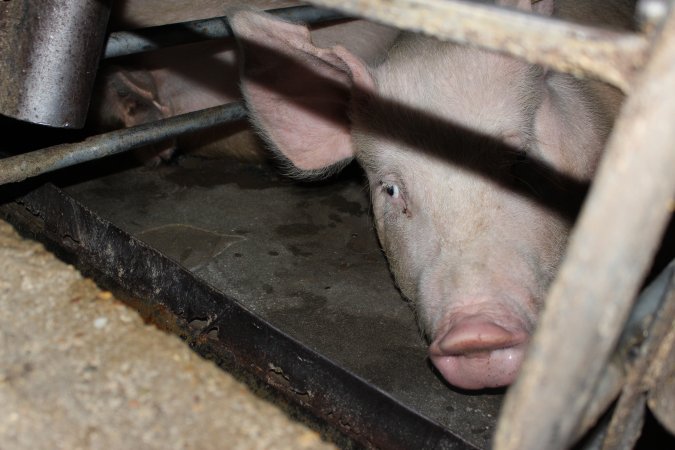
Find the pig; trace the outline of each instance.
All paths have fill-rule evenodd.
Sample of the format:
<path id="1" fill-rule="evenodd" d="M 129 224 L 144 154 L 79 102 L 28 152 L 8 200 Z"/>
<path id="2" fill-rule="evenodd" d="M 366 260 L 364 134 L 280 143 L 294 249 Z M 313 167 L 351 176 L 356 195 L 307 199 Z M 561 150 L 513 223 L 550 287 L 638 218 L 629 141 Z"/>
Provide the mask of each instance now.
<path id="1" fill-rule="evenodd" d="M 560 264 L 574 216 L 546 201 L 548 192 L 557 192 L 556 199 L 570 198 L 592 178 L 623 97 L 618 90 L 539 67 L 509 56 L 403 32 L 377 63 L 370 63 L 343 46 L 319 46 L 304 26 L 284 22 L 262 12 L 240 10 L 230 20 L 242 54 L 241 84 L 253 125 L 292 176 L 309 180 L 329 176 L 354 159 L 363 167 L 369 183 L 376 231 L 400 291 L 413 305 L 421 327 L 429 342 L 429 357 L 438 372 L 451 386 L 472 390 L 508 386 L 516 378 L 550 284 Z M 547 16 L 566 9 L 588 20 L 582 2 L 556 6 L 553 1 L 501 0 L 497 4 Z M 631 17 L 629 1 L 602 2 L 605 6 L 630 12 L 598 15 L 616 18 L 611 25 L 623 25 Z"/>
<path id="2" fill-rule="evenodd" d="M 233 39 L 221 39 L 161 49 L 104 62 L 98 76 L 89 117 L 89 128 L 98 131 L 105 131 L 138 125 L 181 114 L 224 104 L 240 100 L 237 59 Z M 134 151 L 135 157 L 147 166 L 155 166 L 172 158 L 178 150 L 206 157 L 227 157 L 252 162 L 262 161 L 267 155 L 260 141 L 244 122 L 218 126 L 194 135 L 188 135 Z M 114 3 L 112 29 L 128 29 L 140 26 L 152 26 L 224 15 L 231 9 L 244 4 L 261 9 L 297 6 L 299 2 L 260 0 L 248 2 L 213 0 L 191 0 L 191 8 L 185 8 L 184 2 L 151 0 L 145 1 L 128 0 Z M 353 51 L 366 61 L 374 62 L 393 41 L 398 33 L 395 29 L 363 20 L 350 20 L 337 23 L 316 25 L 312 31 L 313 40 L 323 46 L 332 46 L 338 42 Z"/>

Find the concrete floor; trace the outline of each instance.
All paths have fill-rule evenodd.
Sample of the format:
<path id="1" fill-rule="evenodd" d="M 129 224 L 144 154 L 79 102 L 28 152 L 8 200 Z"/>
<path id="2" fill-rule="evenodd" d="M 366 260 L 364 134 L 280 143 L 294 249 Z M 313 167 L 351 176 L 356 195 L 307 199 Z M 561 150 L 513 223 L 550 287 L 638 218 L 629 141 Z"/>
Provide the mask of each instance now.
<path id="1" fill-rule="evenodd" d="M 310 429 L 289 419 L 279 408 L 253 395 L 248 388 L 194 353 L 178 338 L 145 324 L 137 313 L 56 258 L 39 244 L 22 238 L 6 222 L 0 222 L 0 449 L 216 449 L 284 449 L 335 448 Z"/>
<path id="2" fill-rule="evenodd" d="M 94 177 L 86 170 L 87 180 L 62 186 L 63 192 L 101 218 L 148 245 L 194 274 L 205 285 L 212 287 L 299 342 L 394 398 L 411 410 L 440 425 L 475 448 L 488 448 L 501 402 L 502 391 L 481 392 L 479 396 L 451 388 L 427 361 L 428 344 L 422 337 L 412 309 L 397 290 L 374 231 L 362 174 L 356 167 L 322 183 L 296 184 L 265 164 L 244 164 L 224 159 L 208 159 L 184 156 L 170 164 L 151 169 L 133 168 Z M 80 253 L 88 246 L 99 252 L 110 242 L 96 240 L 108 224 L 86 233 L 69 206 L 59 206 L 74 224 L 58 232 L 77 239 Z M 164 289 L 167 282 L 152 282 L 152 268 L 143 283 Z M 95 266 L 106 266 L 114 274 L 119 266 L 100 259 Z M 325 380 L 314 388 L 326 392 L 332 382 Z M 359 407 L 351 405 L 349 411 L 359 411 Z M 126 250 L 136 256 L 139 250 Z"/>

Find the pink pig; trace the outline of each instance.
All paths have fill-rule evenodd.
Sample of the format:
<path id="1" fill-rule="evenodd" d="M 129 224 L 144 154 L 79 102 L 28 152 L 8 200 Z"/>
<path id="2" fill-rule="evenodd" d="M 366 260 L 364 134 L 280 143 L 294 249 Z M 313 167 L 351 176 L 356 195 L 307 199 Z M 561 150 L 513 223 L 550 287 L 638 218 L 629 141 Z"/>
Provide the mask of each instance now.
<path id="1" fill-rule="evenodd" d="M 549 285 L 561 261 L 573 218 L 545 201 L 529 172 L 544 171 L 551 187 L 586 182 L 592 177 L 622 97 L 618 92 L 600 84 L 549 71 L 514 58 L 403 32 L 379 62 L 370 63 L 340 45 L 325 48 L 314 44 L 307 29 L 258 12 L 240 11 L 230 19 L 243 54 L 242 87 L 252 120 L 261 135 L 296 177 L 323 177 L 335 172 L 355 157 L 365 171 L 369 180 L 377 232 L 400 290 L 413 303 L 422 329 L 430 340 L 429 355 L 435 367 L 450 384 L 469 390 L 509 385 L 517 375 Z M 500 4 L 542 14 L 553 14 L 553 1 L 505 0 Z M 581 9 L 570 8 L 582 17 Z"/>

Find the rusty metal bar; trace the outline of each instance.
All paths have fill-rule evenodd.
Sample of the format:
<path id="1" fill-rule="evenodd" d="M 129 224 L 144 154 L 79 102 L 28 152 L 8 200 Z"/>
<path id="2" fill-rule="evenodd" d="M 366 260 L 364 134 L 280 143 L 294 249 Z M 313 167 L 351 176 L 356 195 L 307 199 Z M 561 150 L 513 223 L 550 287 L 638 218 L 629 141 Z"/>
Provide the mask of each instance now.
<path id="1" fill-rule="evenodd" d="M 658 364 L 663 364 L 669 359 L 665 356 L 672 351 L 675 338 L 675 329 L 673 325 L 675 321 L 675 280 L 671 279 L 668 289 L 669 293 L 664 306 L 656 318 L 640 356 L 629 372 L 622 394 L 614 411 L 603 445 L 603 450 L 624 449 L 632 449 L 639 438 L 643 423 L 648 391 L 655 387 L 655 379 L 649 375 L 650 368 Z"/>
<path id="2" fill-rule="evenodd" d="M 665 429 L 675 436 L 675 329 L 672 325 L 675 321 L 675 317 L 672 316 L 673 303 L 675 303 L 675 281 L 671 285 L 670 303 L 671 303 L 670 329 L 664 337 L 647 373 L 648 381 L 650 388 L 647 403 L 650 409 Z M 666 312 L 663 317 L 668 317 Z M 668 324 L 667 318 L 664 323 Z"/>
<path id="3" fill-rule="evenodd" d="M 441 0 L 313 0 L 312 3 L 332 8 L 403 29 L 432 35 L 438 38 L 464 44 L 475 45 L 485 49 L 498 51 L 522 58 L 531 63 L 546 65 L 558 71 L 596 78 L 617 86 L 624 91 L 628 91 L 636 70 L 643 65 L 649 41 L 640 34 L 605 30 L 491 5 L 458 0 L 449 1 Z"/>
<path id="4" fill-rule="evenodd" d="M 104 53 L 104 58 L 111 58 L 149 51 L 169 46 L 192 43 L 210 39 L 219 39 L 233 36 L 226 16 L 147 28 L 142 30 L 113 32 L 109 36 Z M 289 21 L 313 24 L 345 18 L 343 14 L 334 11 L 308 6 L 293 7 L 276 9 L 267 11 L 278 17 Z"/>
<path id="5" fill-rule="evenodd" d="M 576 432 L 575 441 L 579 439 L 592 427 L 597 424 L 600 418 L 607 410 L 610 405 L 619 395 L 625 383 L 626 375 L 635 365 L 640 354 L 644 353 L 645 343 L 645 336 L 653 336 L 655 317 L 663 317 L 663 311 L 668 301 L 668 296 L 674 296 L 671 290 L 675 288 L 675 261 L 672 261 L 667 267 L 640 295 L 624 328 L 617 347 L 609 363 L 599 378 L 599 382 L 592 399 Z"/>
<path id="6" fill-rule="evenodd" d="M 126 151 L 135 148 L 151 144 L 186 133 L 198 131 L 221 124 L 241 119 L 247 115 L 243 105 L 237 102 L 172 117 L 165 119 L 90 137 L 79 143 L 57 145 L 28 153 L 0 159 L 0 185 L 15 182 L 73 165 Z"/>
<path id="7" fill-rule="evenodd" d="M 507 394 L 495 438 L 495 450 L 559 449 L 568 447 L 619 333 L 660 240 L 668 219 L 675 209 L 675 128 L 672 123 L 675 112 L 675 103 L 663 93 L 675 93 L 675 14 L 671 11 L 655 39 L 652 54 L 624 106 L 611 137 L 598 174 L 571 238 L 564 263 L 551 289 L 541 321 L 523 366 L 521 376 Z"/>
<path id="8" fill-rule="evenodd" d="M 85 122 L 98 63 L 103 46 L 110 10 L 111 0 L 14 0 L 0 2 L 0 114 L 29 122 L 57 127 L 72 128 L 81 128 Z"/>

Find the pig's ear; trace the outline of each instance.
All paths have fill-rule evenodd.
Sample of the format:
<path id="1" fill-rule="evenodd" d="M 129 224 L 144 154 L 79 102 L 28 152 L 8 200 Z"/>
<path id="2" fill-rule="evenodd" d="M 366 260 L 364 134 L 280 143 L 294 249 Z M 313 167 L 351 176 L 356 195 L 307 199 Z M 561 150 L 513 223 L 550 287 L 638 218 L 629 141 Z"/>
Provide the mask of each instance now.
<path id="1" fill-rule="evenodd" d="M 248 11 L 241 11 L 231 17 L 230 22 L 243 53 L 241 80 L 242 88 L 253 122 L 274 150 L 289 160 L 302 175 L 315 175 L 344 164 L 353 158 L 354 152 L 351 141 L 350 122 L 348 115 L 349 101 L 355 89 L 370 91 L 374 85 L 365 63 L 341 46 L 324 49 L 313 45 L 308 28 L 279 20 L 267 14 Z"/>
<path id="2" fill-rule="evenodd" d="M 155 81 L 149 73 L 144 71 L 129 71 L 117 66 L 112 66 L 102 71 L 104 104 L 100 106 L 107 109 L 101 113 L 113 117 L 125 127 L 129 127 L 172 116 L 173 112 L 171 105 L 162 101 L 159 96 Z"/>

